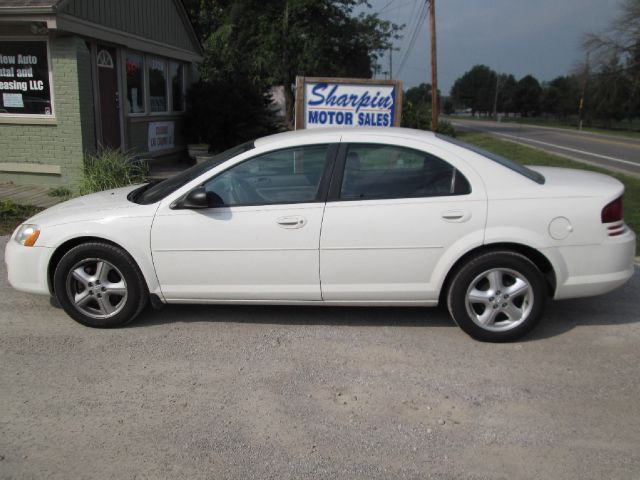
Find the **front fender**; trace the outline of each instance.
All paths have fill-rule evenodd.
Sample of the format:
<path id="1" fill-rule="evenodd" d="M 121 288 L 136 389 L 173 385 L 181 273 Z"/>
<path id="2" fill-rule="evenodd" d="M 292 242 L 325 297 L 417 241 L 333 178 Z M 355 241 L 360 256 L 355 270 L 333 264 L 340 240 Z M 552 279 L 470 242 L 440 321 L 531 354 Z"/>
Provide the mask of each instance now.
<path id="1" fill-rule="evenodd" d="M 59 249 L 85 238 L 89 241 L 104 240 L 122 248 L 135 260 L 145 279 L 150 293 L 162 296 L 152 259 L 150 247 L 150 233 L 153 216 L 148 217 L 123 217 L 73 223 L 46 227 L 41 235 L 42 244 L 57 252 Z M 52 253 L 52 258 L 56 258 L 56 253 Z"/>

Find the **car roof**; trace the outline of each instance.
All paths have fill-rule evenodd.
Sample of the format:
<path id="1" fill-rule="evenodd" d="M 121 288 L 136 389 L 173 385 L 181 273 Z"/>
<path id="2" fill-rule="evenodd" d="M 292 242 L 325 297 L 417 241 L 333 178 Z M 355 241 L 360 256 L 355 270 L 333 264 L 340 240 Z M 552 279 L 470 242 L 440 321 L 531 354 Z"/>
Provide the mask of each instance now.
<path id="1" fill-rule="evenodd" d="M 281 144 L 286 145 L 333 142 L 338 142 L 345 137 L 344 140 L 348 141 L 351 135 L 356 135 L 360 138 L 369 136 L 378 140 L 386 138 L 401 138 L 425 141 L 438 141 L 433 132 L 427 131 L 396 127 L 385 128 L 375 127 L 344 127 L 342 128 L 329 128 L 305 129 L 281 133 L 257 139 L 254 144 L 258 148 L 274 146 Z"/>

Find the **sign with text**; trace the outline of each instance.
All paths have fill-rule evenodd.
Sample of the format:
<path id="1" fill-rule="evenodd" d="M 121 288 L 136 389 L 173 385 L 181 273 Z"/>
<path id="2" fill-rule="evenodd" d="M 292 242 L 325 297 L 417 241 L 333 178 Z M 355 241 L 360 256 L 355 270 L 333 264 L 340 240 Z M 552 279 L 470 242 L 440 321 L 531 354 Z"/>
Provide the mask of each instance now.
<path id="1" fill-rule="evenodd" d="M 174 127 L 174 121 L 166 121 L 164 122 L 151 122 L 148 126 L 148 149 L 150 152 L 175 148 Z"/>
<path id="2" fill-rule="evenodd" d="M 49 71 L 49 63 L 47 49 L 47 42 L 42 40 L 33 41 L 21 40 L 0 40 L 0 116 L 9 115 L 52 115 L 51 90 Z"/>
<path id="3" fill-rule="evenodd" d="M 297 77 L 296 90 L 296 129 L 332 127 L 391 127 L 400 125 L 402 92 L 401 82 L 393 80 L 350 79 Z"/>

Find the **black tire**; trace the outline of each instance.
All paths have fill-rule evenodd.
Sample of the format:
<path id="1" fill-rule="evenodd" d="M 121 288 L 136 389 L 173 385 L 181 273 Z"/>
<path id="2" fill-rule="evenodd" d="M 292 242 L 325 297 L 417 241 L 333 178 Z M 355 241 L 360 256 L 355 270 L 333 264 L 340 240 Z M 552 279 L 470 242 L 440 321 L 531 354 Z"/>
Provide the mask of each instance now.
<path id="1" fill-rule="evenodd" d="M 472 257 L 456 271 L 447 291 L 447 304 L 450 314 L 461 329 L 476 340 L 490 342 L 506 342 L 518 339 L 533 329 L 540 320 L 549 294 L 544 276 L 534 263 L 521 254 L 510 251 L 492 251 Z"/>
<path id="2" fill-rule="evenodd" d="M 66 313 L 81 324 L 95 328 L 110 328 L 123 326 L 130 322 L 143 310 L 148 300 L 148 290 L 143 276 L 135 262 L 128 253 L 110 244 L 98 242 L 92 242 L 79 245 L 71 249 L 62 257 L 55 270 L 53 283 L 56 298 Z M 106 276 L 102 282 L 96 275 L 101 272 Z M 84 305 L 76 307 L 74 300 L 79 300 Z M 86 277 L 79 278 L 78 272 Z M 97 265 L 101 265 L 99 273 Z"/>

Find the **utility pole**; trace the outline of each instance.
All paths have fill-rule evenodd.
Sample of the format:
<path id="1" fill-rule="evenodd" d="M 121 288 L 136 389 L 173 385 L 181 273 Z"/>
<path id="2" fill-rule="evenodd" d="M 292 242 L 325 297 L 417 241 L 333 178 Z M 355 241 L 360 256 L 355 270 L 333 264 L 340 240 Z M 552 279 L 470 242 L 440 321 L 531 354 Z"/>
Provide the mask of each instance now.
<path id="1" fill-rule="evenodd" d="M 582 91 L 580 100 L 579 105 L 579 123 L 578 125 L 579 131 L 582 131 L 583 120 L 584 104 L 585 97 L 588 77 L 589 71 L 589 51 L 586 55 L 586 60 L 583 79 L 582 86 Z"/>
<path id="2" fill-rule="evenodd" d="M 430 32 L 431 54 L 431 66 L 432 80 L 431 84 L 432 88 L 432 119 L 431 123 L 432 131 L 436 132 L 438 124 L 438 98 L 437 75 L 437 60 L 436 37 L 435 10 L 435 0 L 426 0 L 429 4 L 429 24 Z"/>
<path id="3" fill-rule="evenodd" d="M 389 79 L 393 79 L 393 68 L 392 55 L 393 47 L 392 44 L 389 48 Z"/>

